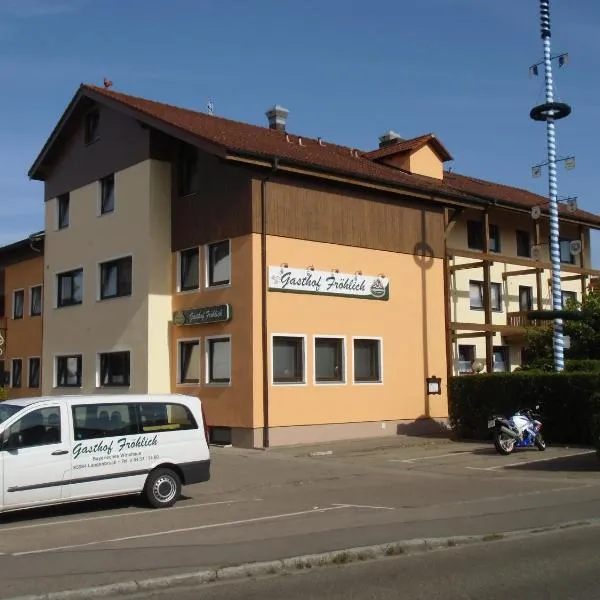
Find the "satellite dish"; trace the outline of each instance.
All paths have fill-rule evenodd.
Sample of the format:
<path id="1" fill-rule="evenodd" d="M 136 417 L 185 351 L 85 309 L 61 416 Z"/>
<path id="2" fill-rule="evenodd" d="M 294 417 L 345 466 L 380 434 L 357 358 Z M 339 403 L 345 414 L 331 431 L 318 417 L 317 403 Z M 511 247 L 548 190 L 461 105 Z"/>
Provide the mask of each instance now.
<path id="1" fill-rule="evenodd" d="M 570 253 L 573 255 L 578 255 L 581 253 L 582 249 L 582 245 L 580 240 L 572 240 L 569 245 L 570 249 Z"/>
<path id="2" fill-rule="evenodd" d="M 531 210 L 531 215 L 534 220 L 536 220 L 540 218 L 541 214 L 541 208 L 538 206 L 534 206 Z"/>
<path id="3" fill-rule="evenodd" d="M 540 260 L 541 254 L 541 247 L 538 245 L 533 245 L 531 249 L 532 258 L 537 261 Z"/>
<path id="4" fill-rule="evenodd" d="M 577 199 L 575 198 L 569 198 L 567 201 L 567 210 L 572 213 L 576 211 L 577 207 Z"/>
<path id="5" fill-rule="evenodd" d="M 574 157 L 570 157 L 565 160 L 565 166 L 567 170 L 571 170 L 575 168 L 575 159 Z"/>

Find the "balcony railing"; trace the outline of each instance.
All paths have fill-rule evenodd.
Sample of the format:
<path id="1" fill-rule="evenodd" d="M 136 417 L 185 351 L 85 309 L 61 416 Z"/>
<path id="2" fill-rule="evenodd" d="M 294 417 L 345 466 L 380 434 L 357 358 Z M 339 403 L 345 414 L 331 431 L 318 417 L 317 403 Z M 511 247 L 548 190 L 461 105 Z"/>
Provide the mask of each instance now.
<path id="1" fill-rule="evenodd" d="M 538 326 L 542 325 L 542 321 L 535 319 L 530 319 L 526 311 L 521 311 L 517 312 L 509 312 L 507 315 L 507 325 L 510 327 L 517 327 L 521 328 L 523 327 Z"/>

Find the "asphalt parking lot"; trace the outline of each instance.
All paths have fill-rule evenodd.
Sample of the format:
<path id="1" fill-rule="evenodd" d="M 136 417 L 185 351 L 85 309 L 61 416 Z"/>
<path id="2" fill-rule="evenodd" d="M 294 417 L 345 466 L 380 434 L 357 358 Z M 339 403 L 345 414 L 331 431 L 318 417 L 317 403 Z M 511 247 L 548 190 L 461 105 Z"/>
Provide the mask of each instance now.
<path id="1" fill-rule="evenodd" d="M 184 497 L 175 507 L 165 510 L 150 510 L 134 498 L 76 504 L 65 507 L 16 513 L 0 517 L 0 598 L 110 583 L 130 579 L 240 563 L 419 537 L 481 533 L 547 525 L 562 521 L 597 517 L 600 509 L 600 459 L 588 448 L 549 447 L 546 451 L 521 450 L 508 457 L 497 455 L 490 444 L 458 443 L 449 440 L 400 437 L 261 451 L 230 448 L 213 448 L 213 477 L 210 483 L 184 488 Z"/>

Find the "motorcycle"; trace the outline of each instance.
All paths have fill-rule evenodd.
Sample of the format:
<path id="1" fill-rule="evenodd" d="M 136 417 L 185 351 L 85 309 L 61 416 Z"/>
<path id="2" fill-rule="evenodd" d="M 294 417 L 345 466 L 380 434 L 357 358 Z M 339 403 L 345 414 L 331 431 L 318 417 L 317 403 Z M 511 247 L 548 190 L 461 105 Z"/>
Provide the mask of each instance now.
<path id="1" fill-rule="evenodd" d="M 495 415 L 488 422 L 488 430 L 493 429 L 494 446 L 497 452 L 503 455 L 508 455 L 512 453 L 515 448 L 527 448 L 536 447 L 541 451 L 546 450 L 546 443 L 541 433 L 542 423 L 540 420 L 540 415 L 529 409 L 518 410 L 512 417 L 507 418 L 503 416 Z M 536 405 L 535 410 L 539 410 L 539 405 Z"/>

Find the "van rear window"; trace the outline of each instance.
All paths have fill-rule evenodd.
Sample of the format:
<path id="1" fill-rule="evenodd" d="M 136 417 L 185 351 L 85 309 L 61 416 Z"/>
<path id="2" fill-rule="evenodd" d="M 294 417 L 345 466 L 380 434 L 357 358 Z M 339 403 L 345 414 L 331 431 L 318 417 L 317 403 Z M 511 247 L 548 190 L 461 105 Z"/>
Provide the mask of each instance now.
<path id="1" fill-rule="evenodd" d="M 74 438 L 78 440 L 112 437 L 179 430 L 198 429 L 197 424 L 192 413 L 186 406 L 173 403 L 125 403 L 121 404 L 95 404 L 74 406 L 72 410 L 73 414 Z"/>

